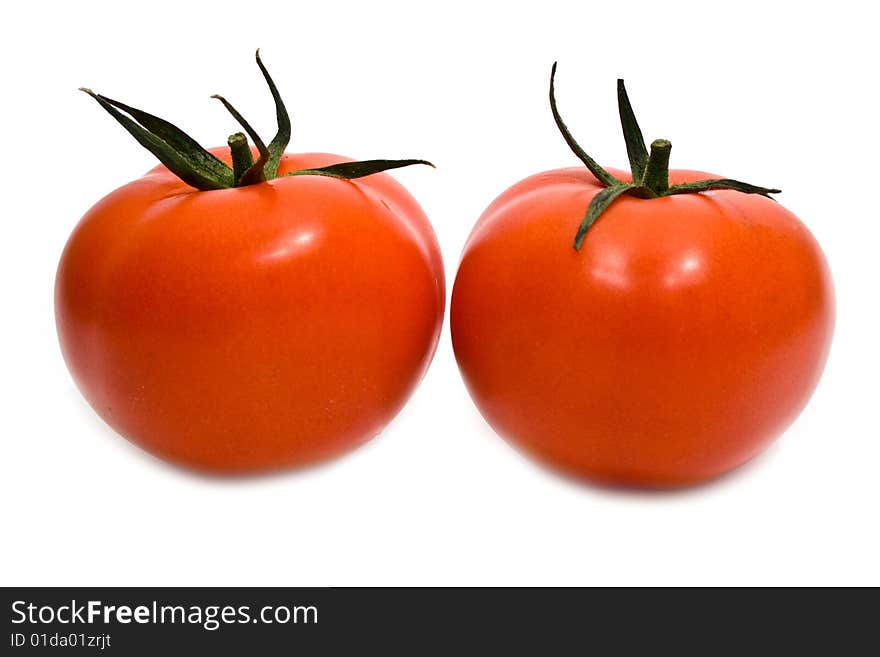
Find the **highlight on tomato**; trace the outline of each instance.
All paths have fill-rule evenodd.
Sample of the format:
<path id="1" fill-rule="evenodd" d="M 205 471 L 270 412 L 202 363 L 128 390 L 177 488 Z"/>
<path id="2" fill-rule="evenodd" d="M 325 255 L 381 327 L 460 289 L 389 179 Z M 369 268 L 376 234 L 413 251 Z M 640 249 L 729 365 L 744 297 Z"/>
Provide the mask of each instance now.
<path id="1" fill-rule="evenodd" d="M 356 161 L 326 153 L 285 153 L 292 127 L 280 94 L 257 53 L 257 62 L 274 100 L 279 131 L 267 145 L 228 100 L 216 95 L 244 131 L 231 135 L 225 147 L 206 150 L 173 124 L 123 103 L 84 89 L 162 164 L 106 196 L 85 214 L 68 240 L 56 274 L 55 305 L 58 336 L 65 361 L 79 389 L 97 413 L 119 433 L 150 452 L 175 463 L 205 471 L 225 473 L 258 472 L 308 464 L 338 455 L 375 436 L 400 410 L 430 365 L 441 328 L 445 295 L 443 265 L 433 229 L 416 200 L 384 170 L 427 162 L 417 159 Z"/>
<path id="2" fill-rule="evenodd" d="M 820 378 L 830 347 L 835 318 L 831 276 L 820 246 L 799 219 L 769 196 L 780 191 L 697 171 L 668 169 L 671 144 L 663 139 L 646 146 L 622 81 L 618 81 L 619 112 L 631 168 L 629 173 L 599 166 L 575 141 L 556 108 L 553 64 L 549 97 L 552 114 L 564 140 L 585 166 L 544 171 L 515 184 L 496 198 L 479 218 L 465 246 L 454 285 L 450 315 L 453 346 L 461 374 L 476 405 L 492 427 L 521 450 L 558 470 L 593 481 L 626 486 L 671 487 L 705 482 L 750 460 L 786 429 L 805 406 Z"/>

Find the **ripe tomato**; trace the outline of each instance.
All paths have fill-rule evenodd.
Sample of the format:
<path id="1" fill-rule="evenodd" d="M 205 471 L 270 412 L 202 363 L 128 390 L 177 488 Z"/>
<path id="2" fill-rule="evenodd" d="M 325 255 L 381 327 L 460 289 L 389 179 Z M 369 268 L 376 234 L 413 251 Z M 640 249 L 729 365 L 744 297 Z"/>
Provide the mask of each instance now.
<path id="1" fill-rule="evenodd" d="M 65 360 L 80 390 L 99 415 L 118 432 L 157 455 L 186 466 L 217 472 L 259 471 L 309 463 L 341 453 L 374 436 L 396 415 L 427 369 L 436 346 L 442 321 L 445 292 L 440 252 L 430 224 L 412 196 L 387 174 L 379 173 L 351 181 L 323 175 L 284 175 L 350 161 L 330 154 L 285 154 L 278 164 L 277 177 L 251 185 L 201 191 L 186 184 L 163 165 L 113 192 L 86 213 L 68 241 L 58 269 L 55 296 L 58 333 Z M 228 165 L 233 160 L 228 148 L 210 151 Z"/>
<path id="2" fill-rule="evenodd" d="M 538 174 L 514 185 L 491 204 L 479 220 L 464 249 L 452 296 L 451 325 L 455 354 L 465 382 L 480 411 L 497 432 L 540 460 L 574 475 L 608 483 L 643 486 L 672 486 L 697 483 L 725 472 L 756 455 L 797 417 L 817 384 L 829 350 L 834 318 L 833 290 L 827 265 L 818 244 L 800 221 L 779 204 L 759 194 L 741 193 L 752 186 L 713 189 L 690 194 L 669 193 L 646 198 L 621 193 L 587 232 L 578 251 L 570 246 L 585 209 L 608 187 L 584 168 L 565 168 Z M 668 190 L 679 184 L 718 178 L 703 172 L 669 171 Z M 617 170 L 600 170 L 626 186 L 634 177 Z M 621 113 L 625 128 L 630 117 L 624 91 Z M 637 176 L 645 183 L 644 151 Z M 640 134 L 629 145 L 636 152 Z"/>

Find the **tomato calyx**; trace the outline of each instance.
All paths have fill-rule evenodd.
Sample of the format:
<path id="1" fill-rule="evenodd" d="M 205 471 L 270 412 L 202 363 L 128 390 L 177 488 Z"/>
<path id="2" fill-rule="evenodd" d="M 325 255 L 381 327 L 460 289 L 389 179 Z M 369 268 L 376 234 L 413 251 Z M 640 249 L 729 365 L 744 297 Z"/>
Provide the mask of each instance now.
<path id="1" fill-rule="evenodd" d="M 179 128 L 168 121 L 85 88 L 79 88 L 93 98 L 145 148 L 155 155 L 167 168 L 185 183 L 201 191 L 231 188 L 257 184 L 278 177 L 278 166 L 291 137 L 291 122 L 283 101 L 257 50 L 255 57 L 273 98 L 276 110 L 277 132 L 267 145 L 233 105 L 222 96 L 216 94 L 211 97 L 218 99 L 244 130 L 230 135 L 227 141 L 232 159 L 231 168 Z M 326 176 L 343 179 L 355 179 L 388 170 L 416 164 L 434 165 L 423 159 L 384 160 L 380 159 L 342 163 L 314 169 L 303 169 L 287 173 L 283 176 L 308 175 Z M 248 141 L 249 136 L 258 151 L 258 158 L 254 160 Z"/>
<path id="2" fill-rule="evenodd" d="M 586 153 L 574 138 L 559 114 L 555 96 L 555 78 L 557 65 L 554 61 L 551 71 L 549 98 L 552 113 L 557 126 L 568 146 L 604 187 L 591 201 L 575 235 L 573 246 L 575 250 L 579 250 L 590 228 L 606 209 L 618 198 L 624 194 L 644 199 L 652 199 L 667 196 L 701 192 L 716 189 L 726 189 L 748 194 L 758 194 L 770 198 L 771 194 L 781 193 L 779 189 L 762 187 L 727 178 L 712 179 L 669 185 L 669 160 L 672 143 L 664 139 L 652 141 L 649 152 L 629 99 L 622 79 L 617 79 L 618 108 L 632 174 L 632 183 L 625 182 L 608 172 Z"/>

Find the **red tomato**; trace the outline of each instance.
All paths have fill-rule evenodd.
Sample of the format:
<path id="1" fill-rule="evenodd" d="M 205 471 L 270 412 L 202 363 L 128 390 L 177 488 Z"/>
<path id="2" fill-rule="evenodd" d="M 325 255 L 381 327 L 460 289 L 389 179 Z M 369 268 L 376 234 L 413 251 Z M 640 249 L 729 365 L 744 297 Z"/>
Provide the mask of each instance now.
<path id="1" fill-rule="evenodd" d="M 204 192 L 188 187 L 162 166 L 105 197 L 85 215 L 70 238 L 59 265 L 56 289 L 57 324 L 63 355 L 82 393 L 100 416 L 118 432 L 157 455 L 196 468 L 229 472 L 271 469 L 317 461 L 345 451 L 377 434 L 398 412 L 426 370 L 436 346 L 442 320 L 444 296 L 442 262 L 432 228 L 412 197 L 386 173 L 350 181 L 318 176 L 281 177 L 253 186 Z M 330 154 L 284 155 L 279 173 L 344 161 Z M 224 148 L 214 151 L 228 162 Z"/>
<path id="2" fill-rule="evenodd" d="M 55 297 L 57 327 L 64 358 L 80 390 L 99 415 L 118 432 L 154 454 L 186 466 L 216 472 L 262 471 L 315 462 L 342 453 L 376 435 L 399 411 L 427 369 L 439 338 L 445 299 L 443 268 L 438 245 L 428 220 L 412 196 L 390 176 L 380 173 L 352 180 L 314 175 L 283 177 L 287 172 L 351 161 L 331 154 L 284 154 L 275 179 L 245 186 L 199 192 L 162 166 L 106 196 L 81 219 L 64 250 L 57 273 Z M 229 165 L 229 148 L 211 151 Z"/>
<path id="3" fill-rule="evenodd" d="M 826 360 L 833 330 L 834 306 L 831 278 L 820 248 L 805 226 L 781 205 L 765 197 L 726 190 L 648 198 L 621 195 L 593 225 L 578 252 L 571 241 L 592 199 L 605 187 L 585 168 L 566 168 L 538 174 L 516 184 L 494 201 L 480 218 L 464 249 L 452 296 L 451 325 L 455 353 L 463 378 L 478 408 L 495 430 L 526 452 L 567 473 L 597 481 L 638 486 L 675 486 L 700 482 L 734 468 L 757 454 L 792 422 L 810 398 Z M 670 171 L 670 184 L 716 178 L 700 172 Z M 626 184 L 633 180 L 627 173 L 608 171 Z"/>

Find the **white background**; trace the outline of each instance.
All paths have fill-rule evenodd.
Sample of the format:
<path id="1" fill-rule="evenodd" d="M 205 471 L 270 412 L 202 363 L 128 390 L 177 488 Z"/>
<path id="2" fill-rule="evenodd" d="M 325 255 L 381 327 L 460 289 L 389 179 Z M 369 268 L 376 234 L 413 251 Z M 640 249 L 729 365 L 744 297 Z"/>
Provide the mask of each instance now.
<path id="1" fill-rule="evenodd" d="M 559 3 L 210 2 L 152 2 L 146 3 L 10 3 L 3 8 L 2 194 L 2 335 L 0 441 L 0 583 L 7 585 L 259 585 L 880 584 L 878 525 L 880 438 L 877 421 L 880 257 L 876 64 L 880 60 L 870 3 L 736 3 Z M 78 394 L 63 364 L 55 336 L 52 302 L 54 271 L 62 246 L 79 217 L 101 196 L 153 166 L 155 160 L 76 87 L 84 85 L 171 119 L 207 145 L 220 145 L 236 127 L 210 93 L 225 93 L 267 137 L 274 132 L 272 104 L 252 57 L 258 45 L 294 116 L 293 150 L 322 150 L 357 157 L 425 157 L 438 165 L 394 173 L 420 201 L 437 229 L 451 287 L 461 247 L 472 224 L 494 195 L 529 173 L 576 163 L 553 125 L 546 98 L 550 64 L 557 58 L 560 108 L 578 139 L 601 162 L 614 167 L 627 163 L 616 115 L 615 78 L 624 77 L 647 138 L 670 137 L 674 163 L 784 189 L 779 200 L 803 219 L 824 247 L 832 268 L 838 299 L 838 325 L 829 365 L 812 402 L 793 427 L 759 459 L 716 483 L 681 492 L 656 494 L 610 491 L 567 481 L 527 461 L 487 428 L 460 382 L 445 324 L 433 366 L 407 407 L 376 441 L 328 465 L 298 473 L 246 480 L 210 479 L 172 468 L 138 450 L 104 426 Z"/>

